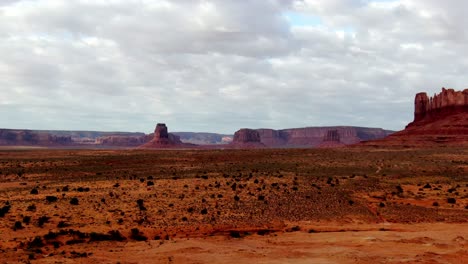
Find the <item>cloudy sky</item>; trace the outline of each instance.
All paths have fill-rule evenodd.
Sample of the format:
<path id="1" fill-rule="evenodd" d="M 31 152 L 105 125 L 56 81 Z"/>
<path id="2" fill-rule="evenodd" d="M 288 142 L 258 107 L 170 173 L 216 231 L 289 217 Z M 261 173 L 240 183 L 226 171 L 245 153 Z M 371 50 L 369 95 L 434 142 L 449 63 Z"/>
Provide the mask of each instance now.
<path id="1" fill-rule="evenodd" d="M 156 122 L 165 122 L 171 131 L 205 131 L 231 133 L 242 127 L 258 128 L 262 127 L 277 128 L 335 125 L 368 126 L 399 130 L 412 120 L 414 94 L 423 90 L 433 94 L 443 87 L 468 88 L 468 15 L 468 0 L 401 0 L 397 1 L 349 0 L 144 0 L 0 0 L 0 127 L 11 128 L 123 131 L 151 132 Z"/>

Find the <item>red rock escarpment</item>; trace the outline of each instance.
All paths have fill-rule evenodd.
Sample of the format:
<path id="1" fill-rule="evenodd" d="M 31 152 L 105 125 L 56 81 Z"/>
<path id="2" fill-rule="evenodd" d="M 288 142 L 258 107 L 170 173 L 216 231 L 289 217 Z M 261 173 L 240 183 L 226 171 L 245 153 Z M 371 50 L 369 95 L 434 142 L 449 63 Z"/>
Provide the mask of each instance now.
<path id="1" fill-rule="evenodd" d="M 415 145 L 446 144 L 451 144 L 468 145 L 468 89 L 461 91 L 456 91 L 453 89 L 448 89 L 442 88 L 441 93 L 437 94 L 430 98 L 424 93 L 416 93 L 415 100 L 414 121 L 408 124 L 404 130 L 394 133 L 384 140 L 374 142 L 370 142 L 370 145 L 406 145 L 410 146 Z"/>
<path id="2" fill-rule="evenodd" d="M 46 132 L 39 132 L 28 130 L 0 129 L 0 145 L 15 146 L 63 146 L 70 145 L 73 143 L 70 136 L 61 136 L 50 134 Z"/>
<path id="3" fill-rule="evenodd" d="M 240 148 L 261 148 L 266 146 L 261 142 L 261 141 L 259 132 L 255 130 L 251 129 L 244 128 L 235 132 L 232 143 L 229 144 L 229 147 Z"/>
<path id="4" fill-rule="evenodd" d="M 448 89 L 442 88 L 442 92 L 429 98 L 427 94 L 424 92 L 416 94 L 415 99 L 415 104 L 414 121 L 410 123 L 407 127 L 418 126 L 433 122 L 455 114 L 468 112 L 468 89 L 461 91 L 456 91 L 453 89 Z"/>
<path id="5" fill-rule="evenodd" d="M 147 136 L 131 136 L 117 135 L 115 136 L 108 136 L 100 137 L 96 139 L 96 143 L 97 145 L 110 146 L 133 147 L 139 146 L 148 142 Z"/>
<path id="6" fill-rule="evenodd" d="M 321 145 L 324 140 L 331 131 L 335 131 L 335 135 L 340 138 L 339 143 L 345 145 L 354 144 L 361 141 L 384 138 L 393 132 L 379 128 L 352 127 L 342 126 L 337 127 L 316 127 L 296 128 L 279 130 L 267 129 L 257 129 L 260 135 L 261 141 L 264 144 L 269 147 L 317 147 Z"/>

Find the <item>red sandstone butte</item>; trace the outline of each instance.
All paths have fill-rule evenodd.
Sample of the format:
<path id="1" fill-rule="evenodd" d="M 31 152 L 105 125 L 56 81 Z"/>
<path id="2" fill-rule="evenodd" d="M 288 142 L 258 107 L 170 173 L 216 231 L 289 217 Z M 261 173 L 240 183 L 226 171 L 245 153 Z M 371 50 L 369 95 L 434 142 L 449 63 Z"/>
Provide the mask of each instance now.
<path id="1" fill-rule="evenodd" d="M 418 93 L 415 97 L 415 101 L 414 120 L 407 125 L 405 129 L 391 135 L 379 143 L 388 144 L 399 144 L 408 145 L 432 143 L 445 144 L 459 144 L 463 145 L 468 144 L 468 89 L 461 91 L 456 91 L 453 89 L 448 89 L 442 88 L 442 92 L 429 98 L 426 93 Z"/>
<path id="2" fill-rule="evenodd" d="M 182 143 L 179 137 L 173 134 L 169 133 L 168 134 L 168 129 L 166 125 L 163 123 L 158 123 L 155 128 L 154 135 L 152 140 L 140 146 L 142 148 L 165 148 L 182 147 L 186 147 L 190 145 L 191 144 L 186 144 Z"/>

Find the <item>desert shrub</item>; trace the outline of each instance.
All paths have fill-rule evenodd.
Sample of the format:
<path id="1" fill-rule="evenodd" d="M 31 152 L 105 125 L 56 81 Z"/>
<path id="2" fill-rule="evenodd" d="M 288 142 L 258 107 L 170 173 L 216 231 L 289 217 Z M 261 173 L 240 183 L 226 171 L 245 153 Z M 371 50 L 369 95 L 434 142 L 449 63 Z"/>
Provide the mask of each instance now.
<path id="1" fill-rule="evenodd" d="M 209 212 L 208 211 L 206 208 L 201 210 L 201 214 L 205 215 Z"/>
<path id="2" fill-rule="evenodd" d="M 55 196 L 46 196 L 46 201 L 49 202 L 55 202 L 59 199 Z"/>
<path id="3" fill-rule="evenodd" d="M 139 209 L 143 211 L 147 209 L 146 208 L 144 205 L 144 201 L 142 199 L 138 199 L 137 202 L 137 206 L 138 204 Z"/>
<path id="4" fill-rule="evenodd" d="M 234 200 L 237 201 L 241 200 L 240 199 L 239 196 L 235 195 L 237 196 L 234 196 Z"/>
<path id="5" fill-rule="evenodd" d="M 34 239 L 28 243 L 28 248 L 39 248 L 45 246 L 45 245 L 41 237 L 37 236 Z"/>
<path id="6" fill-rule="evenodd" d="M 147 239 L 147 237 L 142 234 L 139 230 L 138 228 L 135 228 L 131 229 L 131 234 L 130 238 L 135 240 L 138 241 L 146 241 Z"/>
<path id="7" fill-rule="evenodd" d="M 107 234 L 92 232 L 89 234 L 90 240 L 90 242 L 95 241 L 122 241 L 126 239 L 124 238 L 118 230 L 112 230 Z"/>
<path id="8" fill-rule="evenodd" d="M 35 188 L 33 188 L 30 192 L 30 194 L 37 195 L 38 194 L 38 190 Z"/>
<path id="9" fill-rule="evenodd" d="M 433 202 L 433 204 L 431 205 L 435 206 L 439 206 L 439 203 L 437 202 Z"/>
<path id="10" fill-rule="evenodd" d="M 6 205 L 1 208 L 0 209 L 0 217 L 4 217 L 9 211 L 11 208 L 11 206 L 10 205 Z"/>
<path id="11" fill-rule="evenodd" d="M 57 225 L 57 228 L 63 228 L 68 227 L 71 225 L 69 224 L 64 221 L 60 221 Z"/>
<path id="12" fill-rule="evenodd" d="M 147 181 L 147 186 L 154 186 L 154 182 L 152 181 Z"/>
<path id="13" fill-rule="evenodd" d="M 78 205 L 79 203 L 79 202 L 78 198 L 74 197 L 72 199 L 71 197 L 70 204 L 73 205 Z"/>
<path id="14" fill-rule="evenodd" d="M 67 186 L 69 185 L 65 186 L 62 188 L 62 192 L 68 192 L 69 190 L 69 186 Z"/>
<path id="15" fill-rule="evenodd" d="M 447 202 L 451 204 L 455 204 L 456 203 L 456 199 L 454 198 L 449 198 L 448 197 Z"/>
<path id="16" fill-rule="evenodd" d="M 29 224 L 31 220 L 31 217 L 29 216 L 24 216 L 22 221 L 24 222 L 22 223 Z"/>
<path id="17" fill-rule="evenodd" d="M 241 235 L 239 231 L 236 231 L 234 230 L 229 232 L 229 236 L 233 238 L 241 238 Z"/>
<path id="18" fill-rule="evenodd" d="M 59 233 L 54 232 L 50 231 L 48 233 L 44 235 L 44 239 L 46 240 L 50 240 L 55 239 L 59 236 Z"/>
<path id="19" fill-rule="evenodd" d="M 403 188 L 399 185 L 397 186 L 396 187 L 398 193 L 403 193 Z"/>
<path id="20" fill-rule="evenodd" d="M 22 226 L 22 222 L 20 221 L 16 221 L 13 227 L 13 230 L 23 229 L 24 227 Z"/>
<path id="21" fill-rule="evenodd" d="M 27 207 L 27 211 L 32 211 L 32 212 L 36 211 L 36 207 L 35 204 L 32 204 Z"/>
<path id="22" fill-rule="evenodd" d="M 50 220 L 50 217 L 46 216 L 41 216 L 40 218 L 39 216 L 38 222 L 38 226 L 41 227 Z"/>
<path id="23" fill-rule="evenodd" d="M 258 235 L 263 236 L 269 234 L 271 231 L 267 229 L 260 229 L 262 230 L 258 230 L 257 233 Z"/>

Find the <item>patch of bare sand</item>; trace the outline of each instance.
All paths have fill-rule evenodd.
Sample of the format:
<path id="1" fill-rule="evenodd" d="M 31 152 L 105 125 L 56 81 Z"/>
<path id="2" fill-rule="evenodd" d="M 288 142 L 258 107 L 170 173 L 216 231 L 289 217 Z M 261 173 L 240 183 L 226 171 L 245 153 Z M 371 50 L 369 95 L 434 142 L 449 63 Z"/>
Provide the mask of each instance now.
<path id="1" fill-rule="evenodd" d="M 79 246 L 80 251 L 93 251 L 92 255 L 85 259 L 63 259 L 58 255 L 41 259 L 34 263 L 172 263 L 313 263 L 464 263 L 468 263 L 468 224 L 457 224 L 437 223 L 435 224 L 418 224 L 412 225 L 392 224 L 336 226 L 330 225 L 323 225 L 315 226 L 315 234 L 304 231 L 284 233 L 274 233 L 266 236 L 252 235 L 239 239 L 222 236 L 214 236 L 201 238 L 177 239 L 162 242 L 158 241 L 102 244 L 96 248 L 91 244 Z"/>

